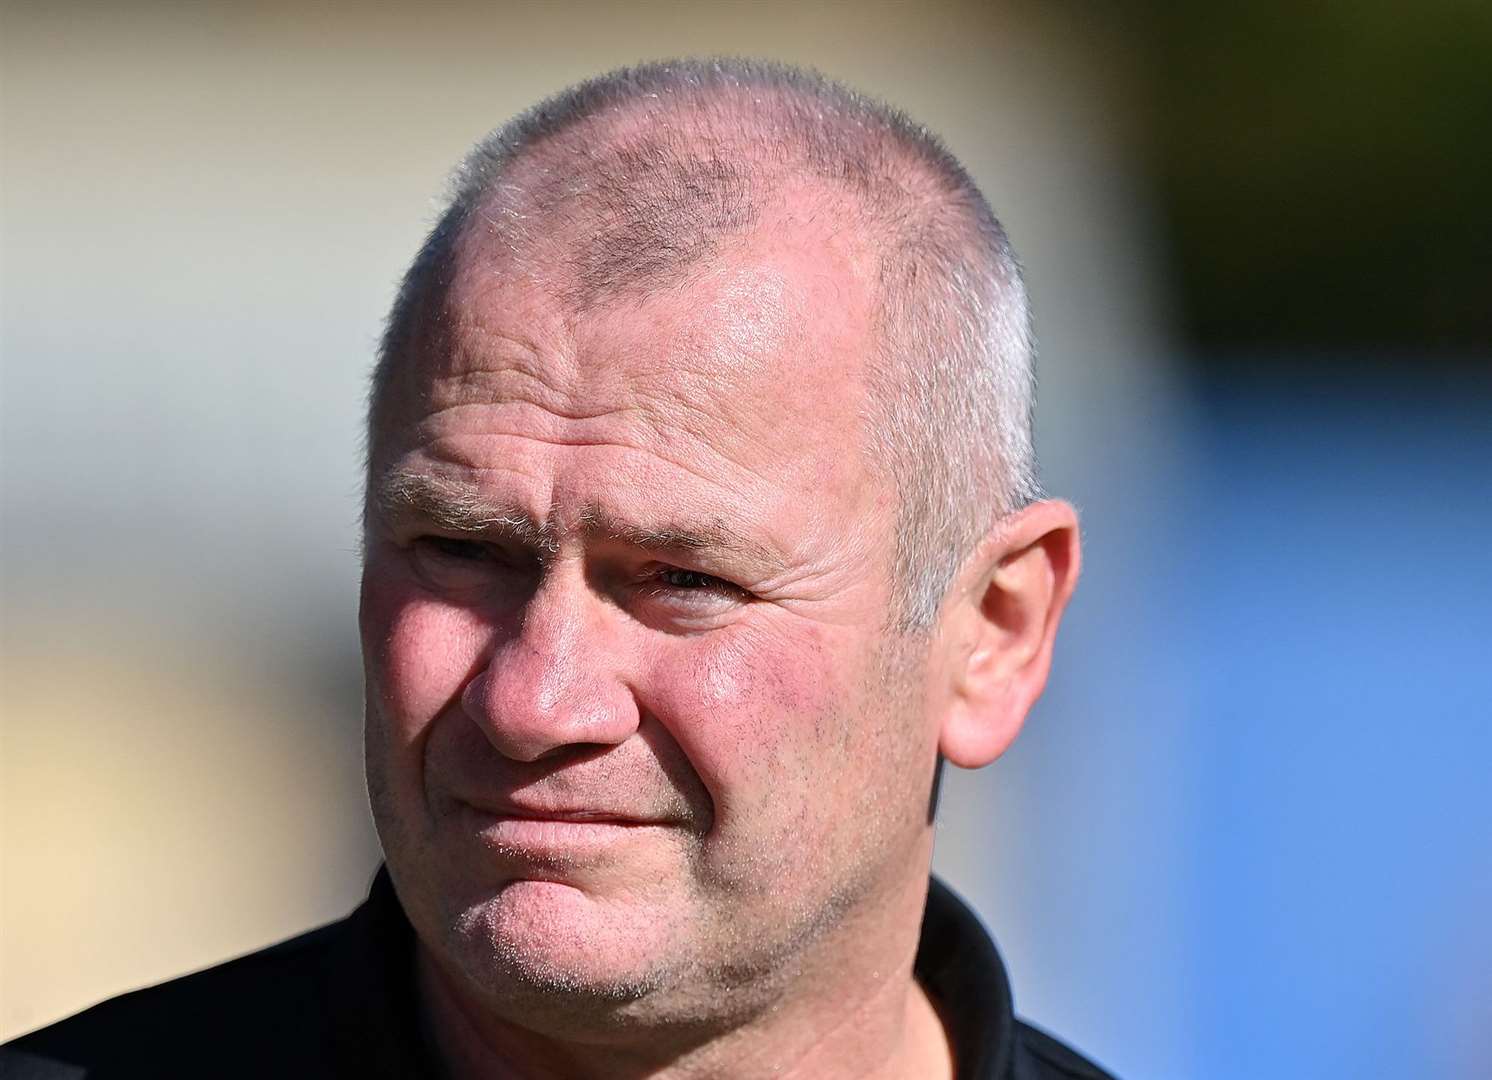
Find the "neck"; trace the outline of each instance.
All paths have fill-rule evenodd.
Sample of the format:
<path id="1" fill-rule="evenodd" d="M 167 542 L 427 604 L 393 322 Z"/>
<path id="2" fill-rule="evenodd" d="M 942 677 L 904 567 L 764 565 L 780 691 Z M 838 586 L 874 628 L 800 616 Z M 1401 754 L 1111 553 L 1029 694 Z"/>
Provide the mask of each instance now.
<path id="1" fill-rule="evenodd" d="M 820 955 L 805 957 L 786 987 L 768 1005 L 722 1025 L 700 1024 L 681 1036 L 685 1024 L 621 1026 L 582 1040 L 505 1017 L 473 995 L 460 977 L 445 970 L 419 945 L 418 972 L 420 994 L 434 1041 L 452 1080 L 565 1076 L 622 1080 L 694 1080 L 705 1077 L 938 1078 L 952 1076 L 952 1057 L 946 1035 L 933 1005 L 912 975 L 926 879 L 897 900 L 897 933 L 847 920 L 817 953 L 838 954 L 832 963 Z M 843 963 L 844 954 L 859 962 Z"/>

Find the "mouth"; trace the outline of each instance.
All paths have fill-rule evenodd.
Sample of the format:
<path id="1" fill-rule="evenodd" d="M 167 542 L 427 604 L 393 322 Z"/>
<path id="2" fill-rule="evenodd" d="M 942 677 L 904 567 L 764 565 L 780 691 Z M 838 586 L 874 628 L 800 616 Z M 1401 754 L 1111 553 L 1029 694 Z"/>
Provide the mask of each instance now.
<path id="1" fill-rule="evenodd" d="M 585 808 L 573 809 L 549 809 L 518 807 L 508 807 L 489 809 L 473 806 L 475 812 L 493 817 L 524 821 L 631 826 L 644 826 L 662 823 L 646 819 L 605 810 Z"/>
<path id="2" fill-rule="evenodd" d="M 463 831 L 470 830 L 484 847 L 504 857 L 547 864 L 558 862 L 570 863 L 604 857 L 616 850 L 670 830 L 670 823 L 594 808 L 544 808 L 509 806 L 485 807 L 462 802 Z"/>
<path id="3" fill-rule="evenodd" d="M 522 822 L 543 822 L 583 825 L 660 826 L 674 823 L 660 816 L 595 805 L 577 804 L 551 804 L 535 801 L 522 801 L 501 797 L 494 799 L 474 799 L 457 797 L 456 801 L 463 811 L 486 819 Z"/>

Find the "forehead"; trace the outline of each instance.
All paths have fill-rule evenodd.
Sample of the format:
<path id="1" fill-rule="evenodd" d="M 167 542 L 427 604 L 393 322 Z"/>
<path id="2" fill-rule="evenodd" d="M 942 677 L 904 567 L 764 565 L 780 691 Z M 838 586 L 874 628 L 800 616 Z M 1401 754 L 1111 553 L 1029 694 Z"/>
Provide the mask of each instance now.
<path id="1" fill-rule="evenodd" d="M 778 449 L 802 456 L 829 450 L 837 457 L 862 446 L 866 363 L 873 347 L 873 263 L 853 240 L 809 216 L 795 220 L 790 212 L 655 288 L 642 281 L 592 306 L 577 303 L 562 261 L 509 252 L 480 234 L 463 243 L 437 310 L 426 312 L 389 384 L 378 457 L 396 453 L 417 428 L 472 407 L 522 403 L 560 420 L 606 419 L 609 432 L 691 440 L 730 458 Z"/>

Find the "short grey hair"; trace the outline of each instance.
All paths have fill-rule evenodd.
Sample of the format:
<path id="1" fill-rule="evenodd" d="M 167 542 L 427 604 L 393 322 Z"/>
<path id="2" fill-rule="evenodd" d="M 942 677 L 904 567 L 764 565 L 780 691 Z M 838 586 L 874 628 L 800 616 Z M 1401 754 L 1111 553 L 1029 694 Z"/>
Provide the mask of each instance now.
<path id="1" fill-rule="evenodd" d="M 450 280 L 458 242 L 480 225 L 515 258 L 542 257 L 564 265 L 568 301 L 581 308 L 630 289 L 651 289 L 708 261 L 724 241 L 747 234 L 782 181 L 814 180 L 870 239 L 879 257 L 877 356 L 869 359 L 866 427 L 871 465 L 894 484 L 898 496 L 892 618 L 905 631 L 931 626 L 948 585 L 974 546 L 1000 518 L 1041 496 L 1032 438 L 1034 344 L 1024 283 L 1006 234 L 974 181 L 936 136 L 895 109 L 809 71 L 769 62 L 716 58 L 651 63 L 615 71 L 567 88 L 481 139 L 457 169 L 446 208 L 406 274 L 389 317 L 372 380 L 369 416 L 369 458 L 397 367 Z"/>

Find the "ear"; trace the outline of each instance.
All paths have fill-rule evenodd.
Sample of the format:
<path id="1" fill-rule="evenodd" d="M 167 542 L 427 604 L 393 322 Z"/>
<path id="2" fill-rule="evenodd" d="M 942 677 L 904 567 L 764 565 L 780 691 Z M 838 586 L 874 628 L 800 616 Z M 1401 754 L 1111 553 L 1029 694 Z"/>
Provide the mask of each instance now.
<path id="1" fill-rule="evenodd" d="M 980 544 L 962 569 L 941 616 L 940 634 L 945 652 L 942 674 L 944 697 L 939 752 L 954 764 L 967 768 L 981 767 L 997 759 L 1017 737 L 1027 713 L 1046 685 L 1057 627 L 1080 570 L 1080 543 L 1076 512 L 1069 503 L 1054 500 L 1035 503 L 1002 520 Z"/>

